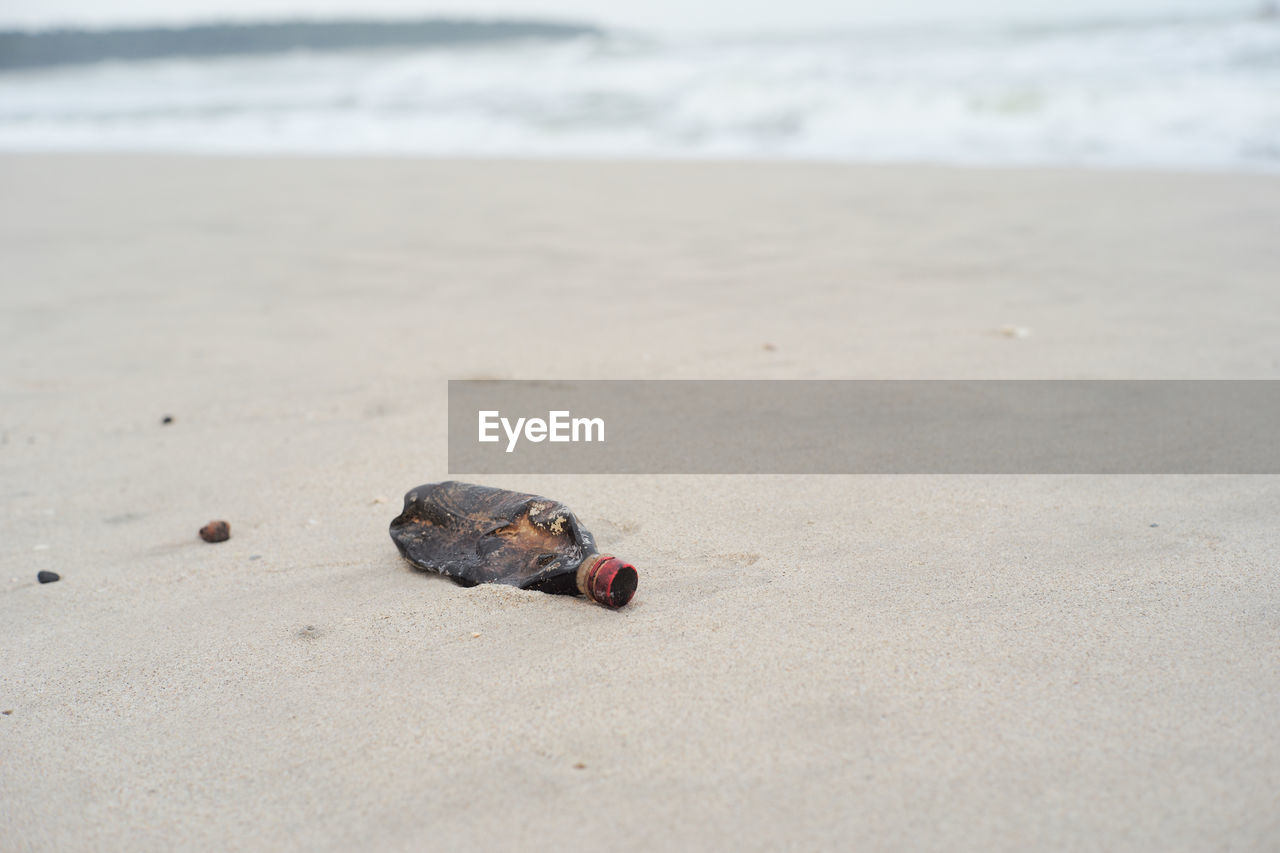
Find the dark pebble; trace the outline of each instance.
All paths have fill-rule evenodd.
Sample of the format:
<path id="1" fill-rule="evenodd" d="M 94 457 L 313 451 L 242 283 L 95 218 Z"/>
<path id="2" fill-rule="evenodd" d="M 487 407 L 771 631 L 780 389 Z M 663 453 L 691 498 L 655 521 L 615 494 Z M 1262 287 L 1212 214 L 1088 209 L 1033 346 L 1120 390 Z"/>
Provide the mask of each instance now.
<path id="1" fill-rule="evenodd" d="M 1155 528 L 1159 526 L 1157 523 L 1152 523 L 1149 525 L 1151 528 Z"/>
<path id="2" fill-rule="evenodd" d="M 230 538 L 230 530 L 228 522 L 221 520 L 216 520 L 209 523 L 200 529 L 199 534 L 204 541 L 211 543 L 217 543 L 225 541 Z"/>
<path id="3" fill-rule="evenodd" d="M 163 416 L 161 421 L 162 425 L 171 425 L 174 421 L 174 416 L 170 415 Z"/>
<path id="4" fill-rule="evenodd" d="M 60 580 L 60 576 L 56 573 L 48 571 L 39 571 L 37 575 L 37 580 L 42 584 L 52 583 Z"/>

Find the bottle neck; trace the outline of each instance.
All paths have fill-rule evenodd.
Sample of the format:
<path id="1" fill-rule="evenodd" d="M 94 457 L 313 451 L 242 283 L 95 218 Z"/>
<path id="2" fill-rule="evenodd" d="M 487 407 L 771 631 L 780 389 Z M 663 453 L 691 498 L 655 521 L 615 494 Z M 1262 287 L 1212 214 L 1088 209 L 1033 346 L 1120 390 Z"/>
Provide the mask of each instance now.
<path id="1" fill-rule="evenodd" d="M 593 554 L 584 559 L 577 570 L 576 581 L 579 592 L 590 599 L 610 608 L 620 608 L 630 601 L 636 589 L 638 578 L 634 567 L 612 555 Z"/>
<path id="2" fill-rule="evenodd" d="M 612 555 L 590 554 L 583 561 L 578 568 L 576 574 L 576 583 L 578 591 L 583 595 L 589 598 L 593 598 L 591 591 L 591 582 L 594 578 L 601 564 L 605 561 L 612 558 Z"/>

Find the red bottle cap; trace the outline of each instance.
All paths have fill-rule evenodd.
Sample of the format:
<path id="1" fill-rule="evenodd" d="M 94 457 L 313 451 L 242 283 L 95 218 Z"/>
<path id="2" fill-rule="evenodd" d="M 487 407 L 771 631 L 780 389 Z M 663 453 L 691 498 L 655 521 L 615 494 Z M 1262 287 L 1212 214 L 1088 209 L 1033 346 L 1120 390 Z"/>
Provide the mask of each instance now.
<path id="1" fill-rule="evenodd" d="M 634 595 L 638 584 L 638 575 L 634 567 L 611 555 L 596 555 L 585 560 L 578 572 L 578 588 L 584 595 L 605 606 L 616 609 L 626 605 Z"/>

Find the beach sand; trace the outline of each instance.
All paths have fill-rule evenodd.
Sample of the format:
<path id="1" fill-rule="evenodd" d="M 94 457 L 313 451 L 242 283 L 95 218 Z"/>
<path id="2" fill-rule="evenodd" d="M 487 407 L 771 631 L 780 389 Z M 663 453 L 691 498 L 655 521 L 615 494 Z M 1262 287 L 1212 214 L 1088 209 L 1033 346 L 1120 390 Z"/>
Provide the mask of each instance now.
<path id="1" fill-rule="evenodd" d="M 411 486 L 446 478 L 447 378 L 1280 378 L 1280 177 L 802 165 L 213 159 L 147 156 L 3 156 L 0 169 L 0 844 L 5 850 L 170 849 L 708 850 L 929 849 L 1275 850 L 1280 840 L 1280 481 L 1274 477 L 657 477 L 524 476 L 484 481 L 565 501 L 603 545 L 640 568 L 640 592 L 624 611 L 499 586 L 468 589 L 408 570 L 385 529 Z M 215 517 L 231 522 L 231 541 L 205 545 L 195 531 Z M 60 572 L 60 583 L 37 585 L 38 570 Z"/>

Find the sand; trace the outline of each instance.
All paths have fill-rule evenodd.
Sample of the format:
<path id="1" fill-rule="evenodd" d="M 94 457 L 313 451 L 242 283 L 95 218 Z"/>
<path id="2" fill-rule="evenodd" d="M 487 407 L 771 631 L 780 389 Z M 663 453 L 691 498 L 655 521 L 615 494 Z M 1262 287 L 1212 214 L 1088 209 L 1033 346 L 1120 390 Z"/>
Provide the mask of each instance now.
<path id="1" fill-rule="evenodd" d="M 0 161 L 0 846 L 7 850 L 386 849 L 390 850 L 1275 849 L 1280 843 L 1280 488 L 1277 477 L 510 477 L 494 483 L 564 500 L 604 546 L 640 567 L 641 589 L 625 611 L 497 587 L 464 588 L 407 570 L 385 531 L 408 488 L 444 477 L 447 378 L 1277 378 L 1280 374 L 1280 177 L 781 165 L 205 159 L 140 156 L 5 156 Z M 196 531 L 215 517 L 231 522 L 231 541 L 206 545 Z M 61 582 L 37 585 L 37 570 L 59 571 Z"/>

